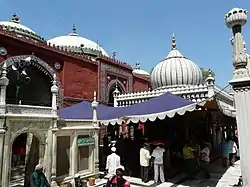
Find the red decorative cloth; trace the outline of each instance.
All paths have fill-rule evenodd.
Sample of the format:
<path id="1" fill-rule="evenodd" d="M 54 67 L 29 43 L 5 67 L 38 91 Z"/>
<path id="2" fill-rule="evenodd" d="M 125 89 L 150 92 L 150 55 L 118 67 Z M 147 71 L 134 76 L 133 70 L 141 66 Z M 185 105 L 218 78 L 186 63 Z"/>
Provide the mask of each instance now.
<path id="1" fill-rule="evenodd" d="M 144 128 L 145 128 L 143 123 L 139 123 L 138 127 L 139 128 L 137 129 L 142 131 L 142 135 L 144 136 Z"/>

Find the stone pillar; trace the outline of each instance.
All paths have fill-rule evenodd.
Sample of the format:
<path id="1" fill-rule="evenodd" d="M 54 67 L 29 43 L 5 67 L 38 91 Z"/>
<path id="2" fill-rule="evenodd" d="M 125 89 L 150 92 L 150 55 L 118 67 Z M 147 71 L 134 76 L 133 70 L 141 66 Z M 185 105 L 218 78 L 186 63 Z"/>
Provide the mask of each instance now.
<path id="1" fill-rule="evenodd" d="M 57 187 L 58 185 L 56 181 L 56 171 L 57 167 L 56 169 L 57 163 L 57 137 L 56 135 L 57 129 L 54 128 L 52 131 L 53 131 L 52 142 L 53 140 L 52 153 L 52 165 L 51 180 L 52 180 L 51 185 L 53 187 Z"/>
<path id="2" fill-rule="evenodd" d="M 53 84 L 51 88 L 52 98 L 52 108 L 51 115 L 56 117 L 54 120 L 53 118 L 52 131 L 52 164 L 51 173 L 51 177 L 52 183 L 51 181 L 51 186 L 54 187 L 58 186 L 55 180 L 56 178 L 56 168 L 57 150 L 57 138 L 56 133 L 58 129 L 57 130 L 57 100 L 58 88 L 56 84 L 56 74 L 54 74 L 53 77 Z"/>
<path id="3" fill-rule="evenodd" d="M 70 154 L 71 156 L 70 161 L 71 159 L 70 164 L 70 175 L 73 176 L 77 173 L 77 157 L 78 153 L 77 144 L 77 137 L 78 137 L 76 132 L 73 133 L 71 148 L 70 149 L 71 154 Z"/>
<path id="4" fill-rule="evenodd" d="M 7 65 L 8 64 L 4 63 L 2 68 L 2 72 L 0 80 L 0 115 L 5 115 L 6 111 L 6 89 L 9 83 L 9 81 L 7 77 Z M 0 180 L 1 182 L 2 174 L 3 168 L 2 170 L 3 164 L 4 143 L 5 133 L 5 127 L 6 117 L 4 116 L 2 116 L 0 120 Z"/>
<path id="5" fill-rule="evenodd" d="M 226 24 L 228 28 L 232 29 L 233 33 L 234 43 L 233 41 L 234 68 L 233 79 L 229 83 L 231 84 L 234 91 L 234 97 L 236 108 L 236 117 L 238 128 L 239 134 L 239 138 L 241 165 L 241 170 L 243 181 L 243 187 L 250 187 L 250 151 L 249 146 L 250 130 L 249 126 L 250 106 L 250 78 L 249 71 L 247 67 L 248 58 L 244 48 L 241 31 L 243 26 L 247 23 L 247 11 L 243 9 L 239 8 L 234 8 L 225 15 Z"/>
<path id="6" fill-rule="evenodd" d="M 39 164 L 44 165 L 44 158 L 45 148 L 45 144 L 42 142 L 40 142 L 39 149 Z"/>
<path id="7" fill-rule="evenodd" d="M 10 154 L 12 153 L 11 150 L 10 151 L 12 145 L 10 141 L 11 136 L 9 132 L 8 131 L 5 135 L 4 141 L 3 154 L 3 161 L 4 159 L 2 170 L 2 185 L 0 186 L 5 187 L 9 187 L 9 182 L 11 170 L 10 165 L 11 164 L 10 161 L 11 156 Z"/>
<path id="8" fill-rule="evenodd" d="M 3 160 L 3 155 L 4 151 L 3 153 L 4 146 L 4 144 L 5 132 L 6 132 L 5 129 L 1 128 L 0 129 L 0 182 L 1 180 L 2 174 Z M 1 120 L 1 122 L 3 122 L 6 120 Z"/>
<path id="9" fill-rule="evenodd" d="M 94 92 L 94 99 L 92 103 L 93 115 L 93 119 L 92 121 L 94 129 L 95 127 L 94 136 L 95 141 L 94 156 L 94 165 L 95 173 L 99 173 L 99 127 L 97 117 L 97 109 L 96 111 L 98 104 L 98 102 L 96 100 L 96 92 Z"/>
<path id="10" fill-rule="evenodd" d="M 53 138 L 53 134 L 51 126 L 49 130 L 48 129 L 47 143 L 46 156 L 46 160 L 44 161 L 45 165 L 45 174 L 49 182 L 51 182 L 51 177 L 52 161 L 52 152 Z"/>

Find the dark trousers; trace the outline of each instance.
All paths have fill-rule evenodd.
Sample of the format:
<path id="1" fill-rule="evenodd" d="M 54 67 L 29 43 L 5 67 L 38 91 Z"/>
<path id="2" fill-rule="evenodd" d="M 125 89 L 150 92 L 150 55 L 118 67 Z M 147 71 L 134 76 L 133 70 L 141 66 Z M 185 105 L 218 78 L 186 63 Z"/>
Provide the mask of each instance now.
<path id="1" fill-rule="evenodd" d="M 194 178 L 196 173 L 197 163 L 195 159 L 188 159 L 184 160 L 184 168 L 185 172 L 188 176 L 188 177 L 192 179 L 193 178 Z"/>
<path id="2" fill-rule="evenodd" d="M 204 161 L 201 161 L 201 164 L 200 169 L 204 174 L 206 178 L 210 178 L 209 165 L 209 163 Z"/>
<path id="3" fill-rule="evenodd" d="M 233 166 L 235 162 L 236 158 L 236 153 L 229 153 L 229 161 L 231 166 Z"/>
<path id="4" fill-rule="evenodd" d="M 143 182 L 148 182 L 148 179 L 149 167 L 145 167 L 141 166 L 141 178 Z"/>

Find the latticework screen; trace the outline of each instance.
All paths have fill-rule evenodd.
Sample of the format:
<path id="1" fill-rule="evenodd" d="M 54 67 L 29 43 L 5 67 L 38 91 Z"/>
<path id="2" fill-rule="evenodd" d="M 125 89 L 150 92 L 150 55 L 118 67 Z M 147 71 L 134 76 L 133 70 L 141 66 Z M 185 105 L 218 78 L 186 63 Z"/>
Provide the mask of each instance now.
<path id="1" fill-rule="evenodd" d="M 89 158 L 90 154 L 89 156 L 90 153 L 89 146 L 82 146 L 84 147 L 79 147 L 78 150 L 78 171 L 82 171 L 90 169 L 89 168 Z"/>
<path id="2" fill-rule="evenodd" d="M 59 176 L 68 175 L 69 173 L 69 168 L 70 166 L 69 161 L 69 157 L 68 153 L 70 148 L 70 137 L 68 136 L 60 136 L 58 137 L 57 138 L 57 164 L 56 175 Z"/>

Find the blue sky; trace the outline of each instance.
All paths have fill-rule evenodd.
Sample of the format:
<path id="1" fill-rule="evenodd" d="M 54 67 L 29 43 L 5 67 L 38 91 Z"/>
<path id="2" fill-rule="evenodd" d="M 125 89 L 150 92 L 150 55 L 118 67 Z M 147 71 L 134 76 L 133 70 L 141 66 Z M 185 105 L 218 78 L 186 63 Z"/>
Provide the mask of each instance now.
<path id="1" fill-rule="evenodd" d="M 98 41 L 109 54 L 115 51 L 117 52 L 117 58 L 130 64 L 141 63 L 141 68 L 149 71 L 153 67 L 166 56 L 171 48 L 171 40 L 172 34 L 174 31 L 177 41 L 177 48 L 187 57 L 203 68 L 211 68 L 216 74 L 216 83 L 223 87 L 227 85 L 232 76 L 232 49 L 229 40 L 232 35 L 230 30 L 226 28 L 223 15 L 234 7 L 240 7 L 245 8 L 250 11 L 250 0 L 211 0 L 207 1 L 195 0 L 131 0 L 54 0 L 26 0 L 22 1 L 12 0 L 0 0 L 0 20 L 9 20 L 15 12 L 21 19 L 22 24 L 32 29 L 47 39 L 57 36 L 69 34 L 72 29 L 72 24 L 75 23 L 79 34 L 94 41 Z M 250 23 L 244 27 L 243 33 L 246 42 L 250 41 Z"/>

